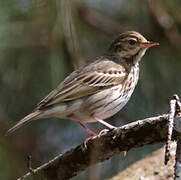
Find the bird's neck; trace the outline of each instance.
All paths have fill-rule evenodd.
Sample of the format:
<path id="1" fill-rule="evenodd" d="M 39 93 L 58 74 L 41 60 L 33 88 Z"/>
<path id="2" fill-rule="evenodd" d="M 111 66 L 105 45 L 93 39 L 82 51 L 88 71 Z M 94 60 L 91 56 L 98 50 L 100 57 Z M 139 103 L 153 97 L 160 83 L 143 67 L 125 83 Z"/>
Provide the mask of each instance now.
<path id="1" fill-rule="evenodd" d="M 139 61 L 135 61 L 132 59 L 127 60 L 129 59 L 123 59 L 122 62 L 123 65 L 124 63 L 124 66 L 127 70 L 129 72 L 134 69 L 139 67 Z"/>
<path id="2" fill-rule="evenodd" d="M 123 58 L 119 56 L 116 54 L 105 54 L 106 57 L 111 60 L 119 64 L 124 64 L 124 65 L 128 71 L 130 71 L 132 67 L 137 66 L 139 65 L 139 61 L 136 61 L 138 60 L 134 58 L 137 58 L 133 56 L 129 58 Z"/>
<path id="3" fill-rule="evenodd" d="M 118 52 L 114 52 L 109 50 L 106 54 L 106 56 L 111 57 L 111 59 L 115 59 L 113 60 L 117 63 L 123 63 L 128 65 L 129 66 L 133 66 L 139 63 L 139 62 L 142 58 L 144 55 L 146 51 L 146 49 L 140 49 L 137 53 L 129 57 L 124 55 L 124 53 Z"/>

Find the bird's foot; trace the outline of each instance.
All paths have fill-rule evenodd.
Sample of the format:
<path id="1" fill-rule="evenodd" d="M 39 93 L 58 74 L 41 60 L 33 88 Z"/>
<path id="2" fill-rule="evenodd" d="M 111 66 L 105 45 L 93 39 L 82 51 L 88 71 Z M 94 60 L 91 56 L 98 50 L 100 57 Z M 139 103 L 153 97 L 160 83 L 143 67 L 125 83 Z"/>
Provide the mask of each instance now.
<path id="1" fill-rule="evenodd" d="M 83 148 L 86 149 L 87 149 L 87 143 L 92 139 L 97 136 L 99 135 L 94 133 L 95 135 L 89 137 L 84 140 L 83 144 Z"/>
<path id="2" fill-rule="evenodd" d="M 104 134 L 108 132 L 110 130 L 108 129 L 104 129 L 100 131 L 98 135 L 99 136 Z"/>

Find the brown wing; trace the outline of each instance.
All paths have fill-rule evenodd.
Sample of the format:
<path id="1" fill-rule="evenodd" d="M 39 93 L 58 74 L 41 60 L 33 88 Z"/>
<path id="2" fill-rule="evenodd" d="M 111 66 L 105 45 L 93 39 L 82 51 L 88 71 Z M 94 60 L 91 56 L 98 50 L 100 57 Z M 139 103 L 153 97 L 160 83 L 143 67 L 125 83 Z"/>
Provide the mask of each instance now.
<path id="1" fill-rule="evenodd" d="M 103 89 L 105 89 L 112 86 L 120 84 L 125 78 L 126 76 L 126 71 L 124 67 L 102 57 L 101 60 L 98 60 L 73 72 L 54 90 L 39 103 L 37 108 L 40 109 L 47 106 L 67 101 L 69 101 L 83 97 L 88 95 L 93 94 Z"/>

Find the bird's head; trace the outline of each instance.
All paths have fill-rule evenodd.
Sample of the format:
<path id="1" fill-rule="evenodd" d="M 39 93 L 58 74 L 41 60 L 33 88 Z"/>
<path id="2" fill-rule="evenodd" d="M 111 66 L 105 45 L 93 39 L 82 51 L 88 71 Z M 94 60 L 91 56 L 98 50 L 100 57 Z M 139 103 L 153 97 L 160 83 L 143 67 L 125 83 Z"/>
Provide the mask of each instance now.
<path id="1" fill-rule="evenodd" d="M 112 43 L 109 49 L 109 52 L 119 58 L 125 59 L 128 61 L 130 60 L 134 62 L 135 63 L 141 60 L 141 59 L 145 53 L 148 48 L 159 45 L 159 43 L 148 41 L 139 33 L 134 31 L 128 31 L 119 35 L 117 39 Z"/>

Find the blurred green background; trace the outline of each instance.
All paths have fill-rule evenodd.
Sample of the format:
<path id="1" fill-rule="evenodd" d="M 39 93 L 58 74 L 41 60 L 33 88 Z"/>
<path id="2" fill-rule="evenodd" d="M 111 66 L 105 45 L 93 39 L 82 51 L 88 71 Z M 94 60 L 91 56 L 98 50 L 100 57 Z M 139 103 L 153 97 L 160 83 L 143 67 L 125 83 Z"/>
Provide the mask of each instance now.
<path id="1" fill-rule="evenodd" d="M 132 98 L 124 109 L 113 117 L 108 120 L 109 123 L 119 126 L 135 120 L 164 113 L 168 111 L 168 100 L 175 93 L 181 95 L 181 7 L 180 0 L 134 0 L 130 1 L 124 0 L 52 0 L 8 0 L 4 1 L 0 1 L 0 131 L 0 179 L 7 180 L 15 179 L 28 171 L 27 166 L 27 157 L 31 154 L 33 167 L 36 167 L 49 160 L 58 154 L 63 153 L 69 149 L 79 144 L 88 137 L 87 133 L 73 122 L 68 120 L 58 119 L 46 119 L 33 122 L 8 137 L 4 136 L 5 132 L 14 124 L 27 114 L 31 112 L 39 101 L 53 89 L 75 68 L 104 53 L 116 36 L 121 32 L 128 30 L 135 30 L 143 34 L 146 38 L 160 43 L 160 46 L 149 50 L 144 57 L 141 63 L 140 79 Z M 149 153 L 162 145 L 153 145 L 131 150 L 124 159 L 122 155 L 118 155 L 103 163 L 89 169 L 72 179 L 76 180 L 80 179 L 98 180 L 112 177 L 135 161 L 146 156 Z M 87 124 L 89 128 L 97 132 L 104 128 L 100 123 Z M 41 176 L 36 179 L 43 179 Z"/>

